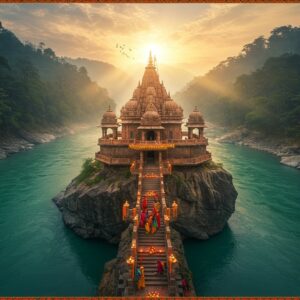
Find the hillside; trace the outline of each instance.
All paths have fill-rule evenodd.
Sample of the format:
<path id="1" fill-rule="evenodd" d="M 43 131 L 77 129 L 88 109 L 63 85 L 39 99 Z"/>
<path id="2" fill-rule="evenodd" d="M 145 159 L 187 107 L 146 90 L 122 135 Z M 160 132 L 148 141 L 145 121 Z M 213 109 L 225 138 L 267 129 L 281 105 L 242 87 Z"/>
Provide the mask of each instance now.
<path id="1" fill-rule="evenodd" d="M 300 54 L 300 27 L 283 26 L 274 29 L 268 38 L 261 36 L 256 39 L 251 43 L 245 45 L 239 55 L 228 58 L 220 63 L 205 75 L 200 77 L 197 77 L 188 84 L 185 88 L 174 96 L 183 105 L 185 109 L 190 110 L 196 105 L 199 107 L 209 121 L 223 125 L 234 127 L 245 123 L 245 113 L 249 112 L 249 108 L 245 107 L 244 96 L 239 94 L 235 83 L 238 77 L 244 74 L 250 74 L 259 68 L 262 68 L 267 59 L 273 57 L 277 57 L 286 53 L 291 54 Z M 282 77 L 281 87 L 288 83 L 288 78 L 285 78 L 279 73 L 283 71 L 278 69 L 278 76 Z M 270 103 L 276 102 L 276 97 L 273 95 L 269 97 Z M 268 77 L 264 77 L 264 82 L 268 85 Z M 260 76 L 268 76 L 266 73 L 262 72 Z M 246 81 L 255 77 L 247 77 Z M 259 130 L 260 126 L 254 126 Z M 246 124 L 250 124 L 248 119 Z M 288 124 L 284 122 L 284 127 Z M 235 118 L 230 117 L 234 114 Z M 289 130 L 285 130 L 286 134 Z M 290 72 L 286 69 L 285 72 Z M 261 92 L 263 97 L 263 90 Z M 254 125 L 252 120 L 251 124 Z"/>
<path id="2" fill-rule="evenodd" d="M 85 68 L 78 68 L 57 57 L 52 49 L 46 48 L 44 43 L 41 43 L 37 46 L 27 43 L 23 43 L 10 31 L 2 27 L 0 30 L 0 123 L 1 135 L 13 133 L 17 133 L 21 130 L 35 130 L 39 128 L 45 128 L 53 126 L 61 126 L 75 122 L 84 122 L 96 120 L 110 103 L 114 107 L 114 102 L 108 95 L 108 91 L 91 80 Z"/>
<path id="3" fill-rule="evenodd" d="M 214 117 L 220 120 L 227 125 L 242 126 L 252 130 L 258 131 L 270 136 L 281 138 L 282 137 L 300 139 L 300 120 L 299 116 L 300 112 L 300 55 L 296 54 L 285 54 L 279 57 L 269 58 L 261 68 L 251 74 L 239 76 L 236 81 L 233 88 L 235 97 L 229 98 L 222 98 L 219 105 L 219 110 L 215 112 Z"/>

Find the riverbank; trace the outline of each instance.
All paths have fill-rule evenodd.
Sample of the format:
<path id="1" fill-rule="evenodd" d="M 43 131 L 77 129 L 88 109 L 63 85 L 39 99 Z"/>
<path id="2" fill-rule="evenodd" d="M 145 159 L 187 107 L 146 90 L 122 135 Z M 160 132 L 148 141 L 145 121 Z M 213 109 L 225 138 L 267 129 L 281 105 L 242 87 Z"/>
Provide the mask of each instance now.
<path id="1" fill-rule="evenodd" d="M 29 131 L 21 130 L 17 133 L 8 135 L 4 135 L 0 136 L 0 159 L 4 159 L 13 154 L 23 151 L 30 150 L 36 145 L 50 142 L 58 138 L 78 132 L 80 130 L 89 127 L 85 124 L 74 124 L 72 125 L 56 127 L 50 127 L 46 129 L 42 130 L 34 131 Z"/>
<path id="2" fill-rule="evenodd" d="M 223 143 L 227 143 L 246 146 L 254 149 L 267 152 L 280 157 L 280 163 L 300 170 L 300 144 L 287 139 L 277 139 L 265 136 L 260 133 L 256 132 L 250 131 L 244 128 L 240 128 L 229 132 L 218 138 L 217 137 L 217 141 Z"/>

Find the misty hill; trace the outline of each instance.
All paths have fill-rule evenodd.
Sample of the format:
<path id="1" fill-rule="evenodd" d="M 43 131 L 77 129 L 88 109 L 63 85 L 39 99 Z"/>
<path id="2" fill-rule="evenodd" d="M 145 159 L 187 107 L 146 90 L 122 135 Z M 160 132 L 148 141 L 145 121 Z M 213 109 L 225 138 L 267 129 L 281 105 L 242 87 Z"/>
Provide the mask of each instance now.
<path id="1" fill-rule="evenodd" d="M 137 85 L 144 71 L 145 65 L 133 63 L 130 69 L 127 73 L 113 65 L 105 62 L 83 58 L 79 58 L 75 59 L 64 57 L 64 60 L 80 68 L 82 66 L 86 68 L 91 78 L 99 84 L 106 87 L 113 99 L 115 99 L 119 106 L 126 102 L 132 95 L 133 90 Z M 163 64 L 159 66 L 159 72 L 161 80 L 164 80 L 166 86 L 171 92 L 175 92 L 184 87 L 186 83 L 193 79 L 194 75 L 183 69 Z"/>
<path id="2" fill-rule="evenodd" d="M 270 58 L 266 61 L 263 67 L 248 75 L 242 75 L 238 77 L 233 87 L 235 97 L 226 97 L 222 98 L 217 102 L 215 102 L 218 109 L 214 111 L 213 118 L 222 122 L 223 124 L 236 127 L 241 126 L 264 133 L 268 136 L 294 138 L 300 140 L 300 55 L 296 54 L 284 54 L 283 56 Z"/>
<path id="3" fill-rule="evenodd" d="M 234 93 L 233 84 L 239 75 L 248 74 L 263 66 L 267 58 L 279 56 L 286 53 L 296 53 L 300 54 L 300 27 L 283 26 L 274 29 L 268 38 L 261 36 L 257 38 L 251 43 L 245 45 L 241 51 L 237 56 L 229 57 L 220 63 L 206 74 L 202 76 L 197 77 L 186 85 L 187 86 L 174 96 L 186 109 L 191 110 L 197 104 L 210 121 L 223 124 L 223 120 L 219 120 L 214 117 L 217 113 L 223 107 L 221 98 L 226 97 L 234 97 Z"/>
<path id="4" fill-rule="evenodd" d="M 0 30 L 0 124 L 1 132 L 17 132 L 20 128 L 25 129 L 31 129 L 44 126 L 61 125 L 67 123 L 91 121 L 100 116 L 103 111 L 109 104 L 114 105 L 106 90 L 98 85 L 90 79 L 85 68 L 78 68 L 57 57 L 52 49 L 46 48 L 44 43 L 40 43 L 38 46 L 28 43 L 23 43 L 10 31 L 2 27 Z"/>
<path id="5" fill-rule="evenodd" d="M 111 64 L 97 60 L 93 60 L 85 58 L 78 58 L 74 59 L 72 58 L 64 57 L 64 60 L 71 64 L 75 65 L 79 68 L 82 67 L 86 68 L 91 79 L 95 81 L 100 85 L 106 87 L 109 93 L 113 99 L 120 101 L 124 94 L 124 90 L 128 89 L 128 84 L 131 84 L 132 79 L 123 71 Z"/>

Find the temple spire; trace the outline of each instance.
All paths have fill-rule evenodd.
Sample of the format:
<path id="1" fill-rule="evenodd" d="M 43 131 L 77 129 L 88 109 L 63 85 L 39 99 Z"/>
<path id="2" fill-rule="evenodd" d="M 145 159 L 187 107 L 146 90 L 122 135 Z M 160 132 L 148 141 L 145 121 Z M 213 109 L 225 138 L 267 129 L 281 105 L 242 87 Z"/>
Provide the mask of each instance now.
<path id="1" fill-rule="evenodd" d="M 149 56 L 148 67 L 153 67 L 154 65 L 153 64 L 152 51 L 150 50 Z"/>

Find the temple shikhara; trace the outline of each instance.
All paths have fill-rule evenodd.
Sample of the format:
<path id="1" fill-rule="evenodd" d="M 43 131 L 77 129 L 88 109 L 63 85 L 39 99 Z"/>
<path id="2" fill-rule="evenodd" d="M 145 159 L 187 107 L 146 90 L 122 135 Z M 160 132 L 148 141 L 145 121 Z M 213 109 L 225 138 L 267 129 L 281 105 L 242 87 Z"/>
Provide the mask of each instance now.
<path id="1" fill-rule="evenodd" d="M 108 166 L 128 165 L 132 174 L 138 175 L 136 200 L 120 199 L 123 204 L 121 215 L 124 222 L 133 222 L 131 246 L 128 250 L 129 256 L 124 258 L 125 268 L 121 266 L 118 272 L 119 280 L 116 295 L 121 296 L 145 296 L 150 297 L 171 296 L 185 296 L 189 291 L 184 272 L 180 269 L 171 240 L 172 229 L 170 222 L 175 221 L 180 213 L 180 203 L 175 199 L 169 199 L 165 192 L 164 181 L 164 176 L 172 173 L 173 166 L 192 166 L 199 165 L 211 159 L 211 155 L 206 149 L 208 141 L 204 136 L 205 123 L 201 114 L 196 107 L 190 114 L 186 123 L 184 124 L 183 109 L 171 98 L 159 76 L 151 53 L 141 82 L 134 91 L 131 99 L 122 107 L 119 119 L 110 108 L 104 114 L 101 121 L 102 136 L 99 140 L 100 151 L 96 153 L 96 159 Z"/>
<path id="2" fill-rule="evenodd" d="M 207 152 L 206 147 L 208 142 L 203 133 L 205 125 L 202 115 L 196 108 L 189 116 L 186 124 L 183 123 L 184 116 L 182 107 L 175 102 L 170 96 L 165 87 L 163 81 L 160 82 L 159 76 L 152 58 L 151 54 L 142 79 L 134 91 L 131 99 L 121 108 L 120 123 L 115 113 L 110 109 L 104 114 L 101 122 L 102 136 L 99 140 L 100 150 L 96 155 L 96 159 L 108 165 L 129 165 L 138 160 L 158 162 L 162 161 L 164 165 L 169 164 L 176 166 L 197 165 L 211 159 L 211 154 Z M 186 131 L 183 130 L 183 124 L 186 128 Z"/>

